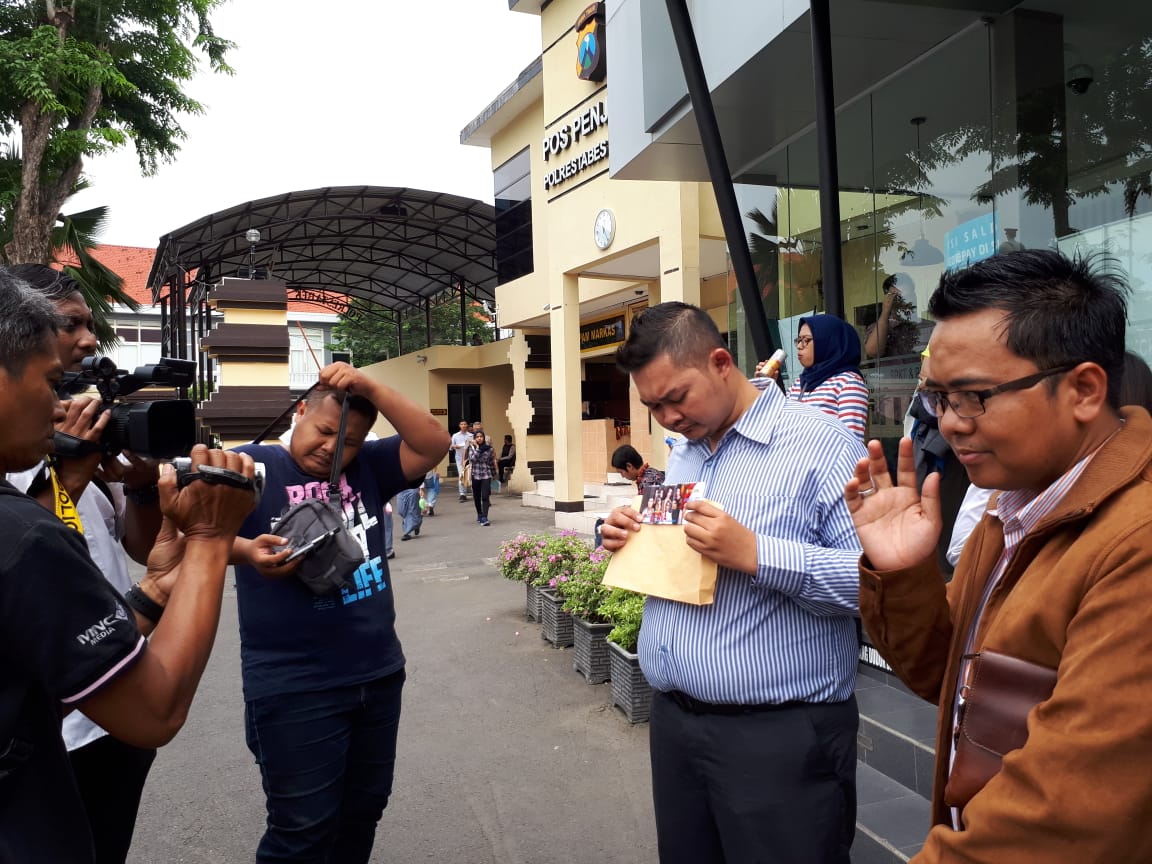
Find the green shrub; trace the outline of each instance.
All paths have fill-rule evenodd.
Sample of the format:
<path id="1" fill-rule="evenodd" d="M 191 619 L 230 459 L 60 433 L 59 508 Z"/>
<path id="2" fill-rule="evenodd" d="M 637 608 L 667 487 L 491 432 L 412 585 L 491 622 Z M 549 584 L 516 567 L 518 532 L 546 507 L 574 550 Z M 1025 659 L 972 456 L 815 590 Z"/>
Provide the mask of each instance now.
<path id="1" fill-rule="evenodd" d="M 611 553 L 602 547 L 598 547 L 590 551 L 586 559 L 578 561 L 571 576 L 556 586 L 564 598 L 563 609 L 580 618 L 592 623 L 603 623 L 609 620 L 600 613 L 601 604 L 613 590 L 601 584 Z"/>
<path id="2" fill-rule="evenodd" d="M 599 606 L 599 613 L 616 625 L 607 638 L 630 653 L 635 653 L 640 629 L 644 603 L 644 596 L 624 589 L 614 588 Z"/>
<path id="3" fill-rule="evenodd" d="M 536 571 L 530 578 L 531 583 L 538 586 L 556 588 L 570 579 L 580 563 L 588 560 L 591 550 L 590 545 L 575 532 L 563 531 L 556 535 L 540 535 L 544 543 L 534 554 Z"/>
<path id="4" fill-rule="evenodd" d="M 526 581 L 533 585 L 556 587 L 570 578 L 581 563 L 587 561 L 591 550 L 589 544 L 574 532 L 566 531 L 559 534 L 521 534 L 501 544 L 497 558 L 497 566 L 504 577 L 516 581 Z"/>
<path id="5" fill-rule="evenodd" d="M 497 563 L 498 569 L 505 578 L 515 581 L 526 581 L 530 574 L 528 563 L 534 552 L 538 550 L 538 543 L 541 538 L 520 533 L 515 537 L 507 540 L 500 545 Z"/>

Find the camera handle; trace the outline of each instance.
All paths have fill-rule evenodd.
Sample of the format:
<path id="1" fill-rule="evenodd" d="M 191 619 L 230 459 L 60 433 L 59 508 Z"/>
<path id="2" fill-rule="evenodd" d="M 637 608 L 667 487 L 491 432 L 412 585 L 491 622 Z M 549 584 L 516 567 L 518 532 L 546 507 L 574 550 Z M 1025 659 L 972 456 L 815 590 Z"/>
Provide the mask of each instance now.
<path id="1" fill-rule="evenodd" d="M 196 480 L 202 480 L 207 483 L 215 485 L 226 485 L 235 488 L 246 489 L 255 491 L 257 487 L 255 480 L 233 470 L 221 467 L 201 464 L 196 471 L 181 474 L 178 479 L 178 488 L 184 488 Z"/>
<path id="2" fill-rule="evenodd" d="M 57 430 L 53 435 L 54 447 L 54 455 L 58 458 L 82 458 L 104 450 L 101 443 L 86 440 Z"/>

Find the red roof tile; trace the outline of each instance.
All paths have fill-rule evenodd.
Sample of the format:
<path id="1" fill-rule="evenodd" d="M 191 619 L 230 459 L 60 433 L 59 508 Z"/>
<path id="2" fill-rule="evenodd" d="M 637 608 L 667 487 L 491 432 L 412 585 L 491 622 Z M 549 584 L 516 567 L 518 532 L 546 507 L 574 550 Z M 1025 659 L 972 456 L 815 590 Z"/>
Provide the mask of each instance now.
<path id="1" fill-rule="evenodd" d="M 103 244 L 90 251 L 93 257 L 123 278 L 125 292 L 146 308 L 152 305 L 151 292 L 147 286 L 147 279 L 156 251 L 150 248 Z M 335 314 L 329 309 L 311 302 L 289 301 L 288 306 L 289 311 Z M 77 260 L 70 250 L 59 250 L 61 262 L 74 265 Z"/>

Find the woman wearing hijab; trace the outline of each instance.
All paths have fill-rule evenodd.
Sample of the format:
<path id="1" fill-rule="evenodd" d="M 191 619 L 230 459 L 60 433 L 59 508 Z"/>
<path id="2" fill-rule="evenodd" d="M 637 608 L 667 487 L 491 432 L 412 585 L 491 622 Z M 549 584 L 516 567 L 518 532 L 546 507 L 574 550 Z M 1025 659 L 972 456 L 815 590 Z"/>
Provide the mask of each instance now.
<path id="1" fill-rule="evenodd" d="M 797 356 L 803 370 L 793 382 L 787 394 L 789 398 L 810 404 L 835 417 L 863 442 L 868 414 L 868 391 L 859 370 L 861 352 L 859 336 L 851 325 L 834 315 L 820 314 L 800 319 L 799 337 L 795 340 Z M 758 374 L 765 363 L 760 363 L 757 370 Z"/>

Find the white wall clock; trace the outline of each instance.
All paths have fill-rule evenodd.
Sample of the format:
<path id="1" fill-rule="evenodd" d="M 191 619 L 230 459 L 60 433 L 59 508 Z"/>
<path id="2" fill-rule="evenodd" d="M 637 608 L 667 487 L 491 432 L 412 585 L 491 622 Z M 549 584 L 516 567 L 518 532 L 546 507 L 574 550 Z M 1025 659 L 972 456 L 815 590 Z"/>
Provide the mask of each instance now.
<path id="1" fill-rule="evenodd" d="M 607 249 L 613 242 L 616 228 L 614 214 L 610 209 L 601 209 L 596 217 L 594 224 L 594 240 L 597 247 L 602 250 Z"/>

